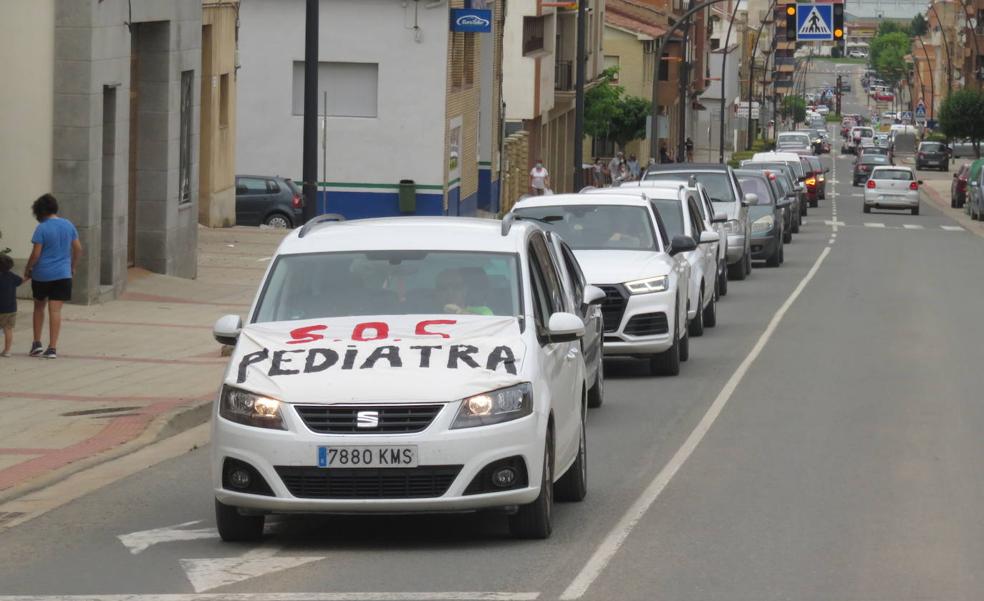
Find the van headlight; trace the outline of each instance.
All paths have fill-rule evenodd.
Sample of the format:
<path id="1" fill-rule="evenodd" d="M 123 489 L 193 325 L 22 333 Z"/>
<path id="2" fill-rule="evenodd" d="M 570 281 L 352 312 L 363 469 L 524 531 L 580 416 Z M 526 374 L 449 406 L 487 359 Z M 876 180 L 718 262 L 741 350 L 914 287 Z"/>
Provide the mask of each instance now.
<path id="1" fill-rule="evenodd" d="M 668 276 L 659 276 L 624 283 L 631 295 L 652 293 L 666 291 L 668 288 Z"/>
<path id="2" fill-rule="evenodd" d="M 531 383 L 524 383 L 476 395 L 462 399 L 458 412 L 450 428 L 457 429 L 489 425 L 505 422 L 521 418 L 531 414 L 533 408 Z"/>
<path id="3" fill-rule="evenodd" d="M 773 215 L 766 215 L 753 221 L 752 226 L 752 232 L 766 232 L 772 230 L 775 224 L 775 220 Z"/>
<path id="4" fill-rule="evenodd" d="M 281 408 L 283 404 L 281 401 L 259 395 L 231 386 L 224 386 L 221 393 L 219 415 L 224 418 L 237 423 L 256 427 L 283 430 L 287 429 L 282 418 Z"/>

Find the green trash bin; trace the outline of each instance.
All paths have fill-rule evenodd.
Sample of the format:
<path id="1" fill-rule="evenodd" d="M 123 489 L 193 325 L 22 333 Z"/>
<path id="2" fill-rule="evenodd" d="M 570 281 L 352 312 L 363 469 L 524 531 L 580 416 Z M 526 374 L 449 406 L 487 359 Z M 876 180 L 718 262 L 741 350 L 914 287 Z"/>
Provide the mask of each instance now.
<path id="1" fill-rule="evenodd" d="M 414 180 L 402 179 L 399 184 L 399 208 L 401 213 L 414 213 L 416 210 L 416 186 Z"/>

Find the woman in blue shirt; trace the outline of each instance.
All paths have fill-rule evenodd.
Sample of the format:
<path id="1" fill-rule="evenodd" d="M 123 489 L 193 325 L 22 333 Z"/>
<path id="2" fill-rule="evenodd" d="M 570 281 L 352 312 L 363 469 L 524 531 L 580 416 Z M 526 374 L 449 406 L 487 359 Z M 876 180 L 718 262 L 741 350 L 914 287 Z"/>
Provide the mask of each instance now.
<path id="1" fill-rule="evenodd" d="M 39 223 L 32 237 L 33 249 L 25 270 L 25 279 L 31 278 L 34 301 L 33 326 L 34 337 L 30 355 L 53 359 L 57 357 L 56 350 L 61 324 L 61 311 L 63 304 L 72 297 L 72 281 L 82 249 L 75 226 L 69 221 L 58 216 L 58 203 L 51 194 L 44 194 L 33 203 L 32 210 Z M 41 341 L 46 306 L 50 317 L 49 330 L 49 346 L 45 351 Z"/>

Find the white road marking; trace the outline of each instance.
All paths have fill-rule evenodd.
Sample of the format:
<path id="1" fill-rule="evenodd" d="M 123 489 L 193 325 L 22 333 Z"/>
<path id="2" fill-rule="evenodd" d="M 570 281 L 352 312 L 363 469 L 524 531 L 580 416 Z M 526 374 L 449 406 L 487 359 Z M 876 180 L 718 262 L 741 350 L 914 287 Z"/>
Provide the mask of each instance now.
<path id="1" fill-rule="evenodd" d="M 349 593 L 234 593 L 190 594 L 128 594 L 106 595 L 32 595 L 0 596 L 0 601 L 536 601 L 541 593 L 480 592 L 351 592 Z"/>
<path id="2" fill-rule="evenodd" d="M 925 228 L 921 225 L 913 224 L 903 224 L 903 228 L 907 230 L 921 230 Z"/>
<path id="3" fill-rule="evenodd" d="M 831 236 L 832 239 L 836 239 L 837 237 L 837 233 L 832 233 Z"/>
<path id="4" fill-rule="evenodd" d="M 959 226 L 956 226 L 942 225 L 941 228 L 946 231 L 965 231 L 963 227 Z"/>
<path id="5" fill-rule="evenodd" d="M 881 228 L 881 229 L 885 228 L 885 223 L 866 222 L 865 221 L 864 226 L 870 228 Z"/>
<path id="6" fill-rule="evenodd" d="M 863 198 L 865 194 L 861 193 L 853 193 L 852 192 L 851 197 L 858 198 Z"/>
<path id="7" fill-rule="evenodd" d="M 266 262 L 272 259 L 271 255 L 267 257 L 264 257 L 259 259 L 258 258 L 256 262 Z"/>
<path id="8" fill-rule="evenodd" d="M 154 545 L 169 542 L 187 541 L 218 538 L 217 532 L 214 528 L 186 529 L 188 526 L 192 526 L 201 522 L 201 519 L 171 526 L 119 535 L 118 537 L 122 544 L 126 546 L 132 554 L 136 555 Z"/>
<path id="9" fill-rule="evenodd" d="M 600 544 L 575 578 L 560 597 L 561 601 L 573 601 L 581 598 L 606 568 L 634 528 L 701 442 L 722 411 L 736 389 L 773 334 L 786 313 L 815 275 L 831 250 L 830 246 L 824 248 L 812 267 L 772 318 L 767 327 L 751 350 L 732 375 L 700 421 L 671 459 L 660 471 Z"/>
<path id="10" fill-rule="evenodd" d="M 195 559 L 181 559 L 180 563 L 189 581 L 197 593 L 217 588 L 325 559 L 325 556 L 302 556 L 276 557 L 279 548 L 256 548 L 236 557 Z"/>
<path id="11" fill-rule="evenodd" d="M 841 221 L 831 220 L 825 220 L 825 224 L 827 225 L 836 226 L 845 226 L 845 222 Z"/>

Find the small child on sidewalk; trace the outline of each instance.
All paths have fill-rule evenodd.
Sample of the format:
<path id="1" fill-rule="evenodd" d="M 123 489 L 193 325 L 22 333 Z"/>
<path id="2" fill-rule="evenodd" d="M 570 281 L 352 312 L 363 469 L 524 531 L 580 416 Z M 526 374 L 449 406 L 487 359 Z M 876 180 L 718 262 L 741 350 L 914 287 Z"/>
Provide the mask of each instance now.
<path id="1" fill-rule="evenodd" d="M 16 323 L 17 309 L 16 288 L 22 284 L 24 280 L 12 272 L 13 266 L 13 261 L 8 255 L 0 254 L 0 327 L 3 331 L 4 337 L 3 351 L 0 353 L 0 357 L 10 357 L 10 352 L 13 340 L 13 330 Z"/>

